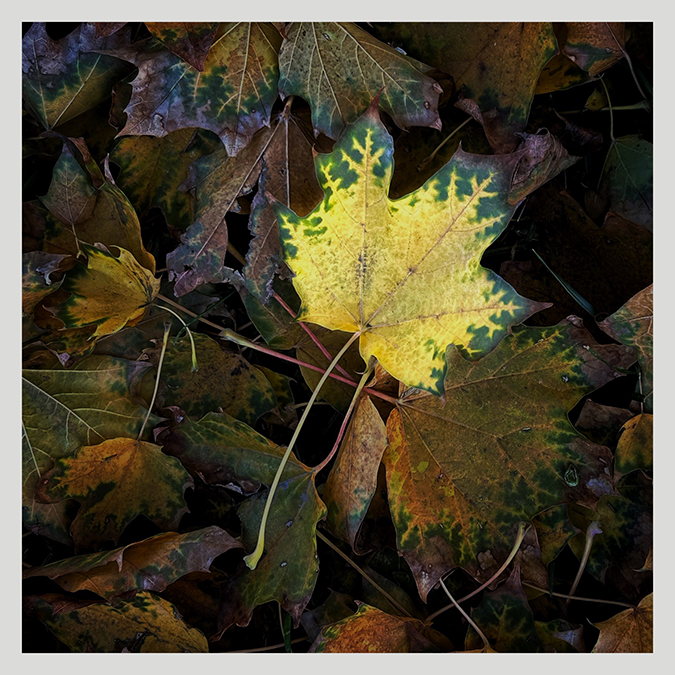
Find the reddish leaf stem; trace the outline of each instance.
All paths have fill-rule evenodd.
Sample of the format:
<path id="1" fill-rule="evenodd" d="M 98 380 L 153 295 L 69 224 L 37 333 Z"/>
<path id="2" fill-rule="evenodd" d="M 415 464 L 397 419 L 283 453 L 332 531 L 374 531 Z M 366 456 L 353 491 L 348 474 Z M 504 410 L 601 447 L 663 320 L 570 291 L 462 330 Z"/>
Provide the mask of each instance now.
<path id="1" fill-rule="evenodd" d="M 329 363 L 333 360 L 332 356 L 308 326 L 303 321 L 298 321 L 298 323 L 320 350 L 327 359 Z M 296 318 L 296 314 L 275 291 L 272 296 L 289 314 L 292 318 Z M 354 379 L 338 364 L 336 368 L 343 376 L 352 381 Z"/>

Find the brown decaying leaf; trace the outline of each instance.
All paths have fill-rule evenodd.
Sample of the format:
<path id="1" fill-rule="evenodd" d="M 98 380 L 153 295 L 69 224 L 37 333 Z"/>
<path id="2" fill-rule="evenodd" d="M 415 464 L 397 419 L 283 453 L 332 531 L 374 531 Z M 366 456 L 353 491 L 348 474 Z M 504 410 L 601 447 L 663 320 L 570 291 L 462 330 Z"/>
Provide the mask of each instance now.
<path id="1" fill-rule="evenodd" d="M 376 489 L 378 468 L 387 443 L 386 428 L 369 395 L 363 395 L 359 402 L 347 429 L 336 460 L 324 489 L 323 499 L 328 509 L 327 526 L 331 532 L 351 545 L 354 551 L 356 538 Z"/>
<path id="2" fill-rule="evenodd" d="M 184 575 L 197 571 L 208 572 L 212 562 L 216 557 L 233 548 L 242 548 L 242 544 L 216 525 L 184 534 L 165 532 L 146 540 L 113 550 L 70 558 L 43 567 L 31 568 L 24 573 L 23 578 L 42 576 L 53 579 L 66 591 L 72 593 L 82 590 L 87 590 L 109 599 L 133 589 L 161 592 L 170 584 Z"/>
<path id="3" fill-rule="evenodd" d="M 562 52 L 581 68 L 593 76 L 605 70 L 622 58 L 625 41 L 625 30 L 623 22 L 568 22 L 566 44 L 562 47 Z"/>
<path id="4" fill-rule="evenodd" d="M 653 649 L 653 594 L 649 593 L 639 604 L 637 608 L 625 610 L 605 621 L 595 624 L 600 631 L 600 635 L 596 644 L 592 649 L 592 653 L 651 653 Z"/>
<path id="5" fill-rule="evenodd" d="M 621 430 L 615 454 L 614 472 L 616 478 L 633 470 L 638 469 L 652 470 L 653 461 L 653 415 L 645 413 L 633 418 L 626 422 Z"/>
<path id="6" fill-rule="evenodd" d="M 585 402 L 577 420 L 575 427 L 593 442 L 615 448 L 622 425 L 633 417 L 633 413 L 627 409 L 598 404 L 589 399 Z"/>

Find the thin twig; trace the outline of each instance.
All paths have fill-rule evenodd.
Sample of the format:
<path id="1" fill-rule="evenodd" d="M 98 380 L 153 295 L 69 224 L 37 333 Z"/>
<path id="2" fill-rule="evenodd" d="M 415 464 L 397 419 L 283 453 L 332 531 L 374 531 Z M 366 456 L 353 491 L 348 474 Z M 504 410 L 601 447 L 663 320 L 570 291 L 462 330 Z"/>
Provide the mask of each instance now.
<path id="1" fill-rule="evenodd" d="M 440 584 L 443 589 L 454 605 L 457 609 L 464 617 L 467 621 L 474 629 L 480 637 L 483 642 L 485 648 L 488 649 L 490 646 L 489 642 L 484 634 L 474 621 L 471 618 L 461 607 L 458 603 L 453 597 L 441 579 Z"/>
<path id="2" fill-rule="evenodd" d="M 417 171 L 421 171 L 424 166 L 433 160 L 436 155 L 445 144 L 457 133 L 467 124 L 474 118 L 470 116 L 452 131 L 437 147 L 431 154 L 420 162 L 417 167 Z"/>
<path id="3" fill-rule="evenodd" d="M 257 648 L 240 650 L 236 650 L 222 653 L 252 653 L 269 651 L 285 647 L 285 643 L 281 643 L 279 644 Z M 290 644 L 294 644 L 306 641 L 308 641 L 307 637 L 292 639 Z"/>
<path id="4" fill-rule="evenodd" d="M 411 616 L 397 601 L 378 584 L 357 564 L 353 561 L 317 529 L 316 533 L 317 537 L 325 543 L 349 564 L 355 569 L 375 588 L 395 607 L 405 616 Z"/>
<path id="5" fill-rule="evenodd" d="M 473 597 L 486 588 L 498 578 L 509 565 L 517 553 L 524 538 L 525 533 L 530 525 L 520 522 L 518 531 L 515 543 L 508 557 L 496 573 L 483 584 L 473 591 L 456 601 L 461 603 Z M 425 622 L 430 623 L 439 615 L 455 606 L 454 604 L 449 604 L 433 613 L 426 618 Z"/>
<path id="6" fill-rule="evenodd" d="M 592 521 L 587 528 L 585 538 L 585 544 L 583 553 L 577 573 L 573 583 L 570 589 L 570 596 L 573 596 L 577 588 L 590 555 L 593 540 L 596 535 L 603 533 L 598 521 Z M 569 600 L 568 598 L 567 604 L 569 604 Z"/>
<path id="7" fill-rule="evenodd" d="M 601 599 L 588 598 L 553 592 L 535 585 L 528 582 L 522 581 L 522 585 L 552 596 L 573 600 L 591 602 L 621 606 L 631 609 L 637 609 L 634 605 L 617 601 L 613 601 Z"/>
<path id="8" fill-rule="evenodd" d="M 644 100 L 648 98 L 643 91 L 640 85 L 637 77 L 633 67 L 632 61 L 630 57 L 624 47 L 622 46 L 608 22 L 605 23 L 609 31 L 627 62 L 635 83 Z"/>

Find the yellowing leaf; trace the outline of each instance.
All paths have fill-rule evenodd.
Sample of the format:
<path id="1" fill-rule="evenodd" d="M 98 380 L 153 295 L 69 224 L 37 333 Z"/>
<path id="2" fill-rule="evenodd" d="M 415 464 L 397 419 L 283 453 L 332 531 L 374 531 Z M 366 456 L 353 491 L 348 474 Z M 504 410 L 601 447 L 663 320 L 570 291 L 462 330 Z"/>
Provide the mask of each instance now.
<path id="1" fill-rule="evenodd" d="M 619 476 L 639 468 L 651 470 L 653 465 L 653 415 L 645 413 L 633 418 L 626 422 L 622 428 L 620 437 L 616 449 L 614 467 L 615 476 Z"/>
<path id="2" fill-rule="evenodd" d="M 568 22 L 566 42 L 561 51 L 581 68 L 593 76 L 605 70 L 622 58 L 625 41 L 625 28 L 623 22 Z"/>
<path id="3" fill-rule="evenodd" d="M 599 623 L 595 625 L 600 631 L 600 635 L 596 644 L 592 649 L 592 653 L 651 653 L 653 649 L 653 594 L 651 593 L 639 603 L 638 608 L 625 610 L 605 621 Z"/>
<path id="4" fill-rule="evenodd" d="M 303 301 L 299 319 L 346 332 L 360 332 L 360 353 L 366 362 L 375 355 L 386 370 L 403 382 L 441 395 L 446 368 L 445 349 L 453 343 L 470 357 L 478 358 L 492 350 L 513 324 L 519 323 L 544 306 L 521 297 L 497 275 L 479 265 L 483 250 L 504 230 L 513 211 L 507 200 L 515 157 L 490 157 L 467 154 L 460 151 L 418 190 L 399 200 L 389 200 L 387 194 L 393 171 L 393 142 L 380 120 L 374 106 L 347 130 L 330 154 L 316 156 L 317 174 L 325 195 L 323 201 L 303 219 L 279 203 L 274 203 L 287 264 L 295 274 L 294 285 Z"/>
<path id="5" fill-rule="evenodd" d="M 55 468 L 42 482 L 41 491 L 49 500 L 75 499 L 83 503 L 72 525 L 72 536 L 79 548 L 93 547 L 110 540 L 116 543 L 125 527 L 139 514 L 143 514 L 163 528 L 174 529 L 187 509 L 183 496 L 185 489 L 193 485 L 192 479 L 177 459 L 164 455 L 158 445 L 129 438 L 114 438 L 93 446 L 84 446 L 72 457 L 57 460 Z"/>
<path id="6" fill-rule="evenodd" d="M 74 600 L 50 594 L 45 596 L 29 596 L 26 600 L 26 609 L 46 624 L 53 633 L 75 653 L 89 652 L 100 653 L 125 652 L 174 653 L 198 653 L 209 652 L 208 643 L 203 633 L 185 623 L 176 609 L 171 603 L 152 593 L 143 591 L 128 599 L 118 599 L 109 604 Z"/>
<path id="7" fill-rule="evenodd" d="M 320 22 L 298 22 L 288 25 L 279 56 L 279 90 L 282 96 L 298 95 L 309 101 L 312 107 L 312 119 L 316 134 L 320 132 L 333 139 L 337 139 L 345 126 L 354 122 L 366 109 L 378 91 L 382 88 L 382 106 L 398 126 L 404 129 L 408 126 L 428 126 L 440 129 L 441 124 L 437 108 L 442 87 L 425 73 L 430 69 L 386 45 L 352 23 Z"/>
<path id="8" fill-rule="evenodd" d="M 140 265 L 127 250 L 119 248 L 119 258 L 115 256 L 107 250 L 82 244 L 82 250 L 87 254 L 87 265 L 81 264 L 69 272 L 62 284 L 62 288 L 70 292 L 71 296 L 67 301 L 57 306 L 53 311 L 56 317 L 64 323 L 66 328 L 77 328 L 96 325 L 92 338 L 115 333 L 142 316 L 146 308 L 154 299 L 159 289 L 160 281 L 154 277 L 150 271 Z"/>

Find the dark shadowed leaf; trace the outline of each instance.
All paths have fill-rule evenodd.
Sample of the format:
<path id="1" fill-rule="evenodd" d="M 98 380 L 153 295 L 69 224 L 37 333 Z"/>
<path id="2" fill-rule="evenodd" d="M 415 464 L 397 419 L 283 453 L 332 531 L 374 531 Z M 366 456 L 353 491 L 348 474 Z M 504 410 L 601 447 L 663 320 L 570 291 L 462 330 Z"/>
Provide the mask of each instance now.
<path id="1" fill-rule="evenodd" d="M 165 45 L 168 49 L 201 72 L 204 67 L 204 62 L 210 49 L 219 26 L 217 23 L 181 22 L 146 22 L 146 26 L 150 32 Z"/>
<path id="2" fill-rule="evenodd" d="M 471 617 L 486 636 L 491 646 L 498 652 L 540 653 L 545 651 L 544 646 L 537 633 L 534 618 L 520 580 L 520 568 L 516 566 L 506 582 L 494 591 L 485 593 L 479 605 L 471 611 Z M 469 627 L 464 647 L 468 650 L 479 649 L 483 643 L 473 628 Z"/>
<path id="3" fill-rule="evenodd" d="M 637 350 L 637 357 L 641 372 L 641 391 L 644 397 L 644 406 L 645 412 L 653 413 L 653 286 L 651 285 L 634 296 L 612 315 L 599 324 L 604 331 L 623 344 L 633 347 Z"/>
<path id="4" fill-rule="evenodd" d="M 557 653 L 582 653 L 586 652 L 583 635 L 583 626 L 571 624 L 562 619 L 556 619 L 548 622 L 535 621 L 535 625 L 537 634 L 547 651 L 553 651 Z"/>

